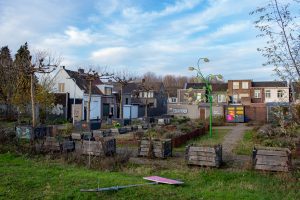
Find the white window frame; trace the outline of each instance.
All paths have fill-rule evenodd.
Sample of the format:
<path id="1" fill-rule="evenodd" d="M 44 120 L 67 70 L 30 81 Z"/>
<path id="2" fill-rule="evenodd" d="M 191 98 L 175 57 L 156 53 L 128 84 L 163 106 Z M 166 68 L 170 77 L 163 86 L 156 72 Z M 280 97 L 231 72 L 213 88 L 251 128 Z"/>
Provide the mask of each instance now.
<path id="1" fill-rule="evenodd" d="M 265 90 L 265 98 L 269 99 L 270 97 L 271 99 L 271 90 L 267 89 L 269 90 Z"/>
<path id="2" fill-rule="evenodd" d="M 218 102 L 221 103 L 226 102 L 226 99 L 224 94 L 218 94 Z"/>
<path id="3" fill-rule="evenodd" d="M 61 92 L 65 92 L 65 83 L 58 83 L 58 91 Z"/>
<path id="4" fill-rule="evenodd" d="M 283 98 L 284 96 L 284 91 L 280 89 L 281 90 L 277 90 L 277 98 Z M 280 94 L 280 95 L 279 96 L 279 94 Z"/>
<path id="5" fill-rule="evenodd" d="M 238 98 L 239 98 L 238 94 L 234 94 L 232 97 L 232 99 L 233 103 L 237 103 L 238 102 Z"/>
<path id="6" fill-rule="evenodd" d="M 112 88 L 110 87 L 105 87 L 104 90 L 105 91 L 105 95 L 112 95 Z"/>
<path id="7" fill-rule="evenodd" d="M 201 93 L 197 93 L 196 96 L 196 100 L 201 101 L 202 99 L 202 94 Z"/>
<path id="8" fill-rule="evenodd" d="M 233 82 L 233 89 L 239 89 L 239 82 Z"/>
<path id="9" fill-rule="evenodd" d="M 153 98 L 154 94 L 153 91 L 150 91 L 148 94 L 148 98 Z"/>
<path id="10" fill-rule="evenodd" d="M 254 92 L 254 98 L 261 98 L 261 90 L 257 89 L 255 89 Z"/>
<path id="11" fill-rule="evenodd" d="M 249 83 L 247 82 L 242 82 L 242 89 L 249 89 Z"/>

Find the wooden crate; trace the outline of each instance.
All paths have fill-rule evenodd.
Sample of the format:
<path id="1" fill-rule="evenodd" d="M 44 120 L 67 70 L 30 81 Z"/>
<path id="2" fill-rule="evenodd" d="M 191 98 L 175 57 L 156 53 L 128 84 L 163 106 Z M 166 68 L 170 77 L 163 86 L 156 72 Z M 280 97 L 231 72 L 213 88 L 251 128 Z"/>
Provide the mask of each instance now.
<path id="1" fill-rule="evenodd" d="M 149 157 L 164 158 L 172 156 L 172 144 L 171 139 L 156 140 L 154 139 L 150 141 L 149 139 L 145 138 L 141 140 L 140 139 L 139 144 L 138 155 L 141 156 L 145 157 Z"/>
<path id="2" fill-rule="evenodd" d="M 114 138 L 104 138 L 100 141 L 82 141 L 81 151 L 82 151 L 81 153 L 85 155 L 89 155 L 100 156 L 111 155 L 115 153 L 116 153 L 116 142 Z"/>
<path id="3" fill-rule="evenodd" d="M 292 165 L 291 160 L 291 152 L 288 148 L 284 148 L 264 147 L 254 147 L 253 152 L 253 165 L 254 169 L 268 171 L 275 171 L 288 172 L 291 168 Z"/>
<path id="4" fill-rule="evenodd" d="M 68 151 L 69 152 L 70 151 L 74 151 L 75 149 L 75 142 L 71 140 L 64 140 L 62 144 L 62 147 L 63 151 Z"/>
<path id="5" fill-rule="evenodd" d="M 44 150 L 47 151 L 60 151 L 62 150 L 62 146 L 58 140 L 54 137 L 46 137 L 45 141 L 44 142 Z"/>
<path id="6" fill-rule="evenodd" d="M 72 133 L 71 136 L 73 140 L 81 140 L 82 138 L 81 139 L 81 134 L 79 133 Z"/>
<path id="7" fill-rule="evenodd" d="M 186 149 L 186 156 L 187 164 L 190 165 L 208 166 L 211 167 L 220 167 L 220 166 L 222 163 L 222 147 L 221 145 L 217 145 L 212 147 L 208 146 L 198 146 L 188 145 Z"/>

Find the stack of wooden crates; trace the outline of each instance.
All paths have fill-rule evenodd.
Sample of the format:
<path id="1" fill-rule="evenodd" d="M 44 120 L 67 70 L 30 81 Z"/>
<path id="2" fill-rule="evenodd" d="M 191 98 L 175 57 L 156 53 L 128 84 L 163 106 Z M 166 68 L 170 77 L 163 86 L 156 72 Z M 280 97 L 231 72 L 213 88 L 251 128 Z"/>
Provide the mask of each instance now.
<path id="1" fill-rule="evenodd" d="M 139 144 L 138 155 L 144 157 L 149 157 L 164 158 L 172 156 L 172 144 L 171 139 L 153 139 L 151 140 L 147 138 L 143 138 L 143 139 L 139 141 Z"/>
<path id="2" fill-rule="evenodd" d="M 101 156 L 112 155 L 116 153 L 116 140 L 113 138 L 102 138 L 101 140 L 97 141 L 88 141 L 86 140 L 82 141 L 82 147 L 81 145 L 82 153 L 82 154 L 87 155 Z"/>

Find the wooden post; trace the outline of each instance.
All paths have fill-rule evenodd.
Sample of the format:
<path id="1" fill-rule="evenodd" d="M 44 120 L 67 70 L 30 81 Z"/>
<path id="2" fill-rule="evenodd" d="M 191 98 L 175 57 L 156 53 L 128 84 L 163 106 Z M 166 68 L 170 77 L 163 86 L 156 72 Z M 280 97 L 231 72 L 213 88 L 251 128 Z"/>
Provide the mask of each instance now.
<path id="1" fill-rule="evenodd" d="M 120 119 L 123 119 L 123 101 L 122 103 L 123 99 L 123 88 L 124 86 L 121 82 L 121 89 L 120 93 L 121 91 L 120 98 L 120 117 L 119 115 Z"/>
<path id="2" fill-rule="evenodd" d="M 86 119 L 87 123 L 88 129 L 91 130 L 90 121 L 90 116 L 91 108 L 90 110 L 91 105 L 90 107 L 91 101 L 91 96 L 92 84 L 92 80 L 88 80 L 89 82 L 89 88 L 87 107 L 87 121 Z"/>
<path id="3" fill-rule="evenodd" d="M 31 82 L 31 99 L 32 115 L 32 125 L 34 129 L 36 125 L 36 119 L 35 106 L 34 91 L 34 73 L 32 73 L 30 74 Z"/>

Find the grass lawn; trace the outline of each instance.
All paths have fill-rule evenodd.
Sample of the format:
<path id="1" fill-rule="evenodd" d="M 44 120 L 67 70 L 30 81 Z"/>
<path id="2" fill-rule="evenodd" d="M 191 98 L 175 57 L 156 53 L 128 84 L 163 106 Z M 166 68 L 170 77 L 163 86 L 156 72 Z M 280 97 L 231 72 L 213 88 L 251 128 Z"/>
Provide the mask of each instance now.
<path id="1" fill-rule="evenodd" d="M 239 155 L 251 155 L 252 153 L 253 148 L 256 142 L 255 141 L 255 131 L 253 130 L 246 130 L 242 140 L 241 140 L 233 151 L 235 153 Z"/>
<path id="2" fill-rule="evenodd" d="M 230 129 L 223 129 L 213 128 L 212 137 L 210 137 L 209 132 L 207 133 L 203 136 L 201 136 L 189 141 L 185 144 L 178 148 L 173 149 L 176 151 L 185 151 L 185 147 L 189 144 L 207 145 L 214 145 L 222 143 L 223 140 L 225 135 L 230 131 L 232 130 Z"/>
<path id="3" fill-rule="evenodd" d="M 61 164 L 56 161 L 45 161 L 45 159 L 29 159 L 23 156 L 15 156 L 8 153 L 6 154 L 0 154 L 0 199 L 177 199 L 268 199 L 272 200 L 281 199 L 300 199 L 299 189 L 300 183 L 289 174 L 283 174 L 261 173 L 253 171 L 232 171 L 221 169 L 186 168 L 181 170 L 171 169 L 154 169 L 148 166 L 130 165 L 121 172 L 105 172 L 85 169 L 85 168 Z M 150 175 L 158 175 L 166 177 L 180 179 L 186 183 L 182 186 L 160 185 L 154 185 L 125 189 L 118 191 L 95 193 L 82 193 L 78 190 L 86 188 L 107 187 L 117 185 L 121 185 L 145 183 L 142 177 Z"/>

